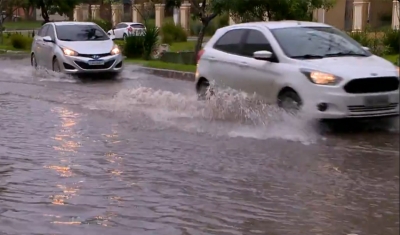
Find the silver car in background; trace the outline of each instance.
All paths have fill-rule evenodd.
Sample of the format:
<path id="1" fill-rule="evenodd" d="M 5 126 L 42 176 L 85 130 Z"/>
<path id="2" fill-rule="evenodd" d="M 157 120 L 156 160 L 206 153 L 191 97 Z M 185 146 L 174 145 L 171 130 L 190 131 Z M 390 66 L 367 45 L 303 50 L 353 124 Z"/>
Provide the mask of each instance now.
<path id="1" fill-rule="evenodd" d="M 123 69 L 123 59 L 120 48 L 113 41 L 113 36 L 108 36 L 104 30 L 96 24 L 91 22 L 51 22 L 43 25 L 34 38 L 31 51 L 31 65 L 35 67 L 43 67 L 58 72 L 73 74 L 104 73 L 109 73 L 112 75 L 118 75 Z"/>

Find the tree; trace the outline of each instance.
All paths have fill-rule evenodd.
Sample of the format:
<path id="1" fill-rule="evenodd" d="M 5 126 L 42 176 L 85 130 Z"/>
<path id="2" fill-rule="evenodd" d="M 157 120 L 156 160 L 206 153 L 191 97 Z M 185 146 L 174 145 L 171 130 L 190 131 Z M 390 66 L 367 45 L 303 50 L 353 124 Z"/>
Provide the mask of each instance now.
<path id="1" fill-rule="evenodd" d="M 197 19 L 202 23 L 202 26 L 199 33 L 195 49 L 195 57 L 196 57 L 201 48 L 203 41 L 206 28 L 207 28 L 212 20 L 217 16 L 223 12 L 223 7 L 226 7 L 227 3 L 224 2 L 234 1 L 232 0 L 190 0 L 191 6 L 194 10 L 194 14 Z M 180 0 L 165 0 L 166 7 L 181 7 L 182 1 Z M 236 0 L 239 1 L 241 0 Z"/>
<path id="2" fill-rule="evenodd" d="M 50 21 L 49 16 L 51 14 L 57 13 L 61 15 L 69 15 L 73 10 L 76 5 L 80 3 L 80 0 L 28 0 L 32 5 L 33 6 L 41 10 L 41 15 L 45 22 L 49 22 Z"/>

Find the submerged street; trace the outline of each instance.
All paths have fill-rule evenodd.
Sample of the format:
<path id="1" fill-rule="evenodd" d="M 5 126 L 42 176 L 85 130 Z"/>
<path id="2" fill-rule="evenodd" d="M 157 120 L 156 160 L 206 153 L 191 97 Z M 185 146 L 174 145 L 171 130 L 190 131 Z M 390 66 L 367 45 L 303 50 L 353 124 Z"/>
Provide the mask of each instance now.
<path id="1" fill-rule="evenodd" d="M 387 126 L 349 132 L 332 132 L 323 134 L 306 120 L 286 116 L 271 108 L 260 106 L 256 109 L 240 94 L 221 93 L 211 102 L 197 101 L 192 83 L 140 73 L 138 66 L 128 65 L 119 80 L 78 80 L 43 70 L 35 71 L 30 67 L 28 59 L 18 60 L 0 59 L 0 235 L 57 234 L 73 235 L 90 234 L 141 234 L 195 235 L 199 234 L 338 235 L 354 234 L 363 235 L 399 235 L 399 119 Z"/>

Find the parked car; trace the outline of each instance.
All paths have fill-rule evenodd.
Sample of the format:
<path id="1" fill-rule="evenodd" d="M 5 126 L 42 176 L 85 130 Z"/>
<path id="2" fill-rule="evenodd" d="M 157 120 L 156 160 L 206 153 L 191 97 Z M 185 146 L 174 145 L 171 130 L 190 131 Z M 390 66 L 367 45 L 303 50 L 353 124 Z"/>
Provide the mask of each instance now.
<path id="1" fill-rule="evenodd" d="M 139 23 L 131 22 L 122 22 L 118 24 L 114 27 L 114 28 L 108 31 L 108 35 L 114 35 L 116 39 L 126 39 L 126 37 L 130 36 L 141 35 L 145 32 L 146 28 L 143 24 Z"/>
<path id="2" fill-rule="evenodd" d="M 106 33 L 103 29 L 96 24 L 91 22 L 53 22 L 44 24 L 40 29 L 34 38 L 31 51 L 31 65 L 35 67 L 39 66 L 50 69 L 54 71 L 72 74 L 89 73 L 111 73 L 111 75 L 117 75 L 123 70 L 123 58 L 120 49 Z"/>
<path id="3" fill-rule="evenodd" d="M 204 98 L 210 85 L 214 83 L 216 87 L 227 87 L 253 94 L 255 93 L 270 103 L 287 110 L 303 110 L 319 119 L 363 118 L 374 117 L 399 116 L 399 69 L 389 62 L 371 53 L 368 48 L 363 47 L 345 33 L 333 27 L 321 23 L 290 21 L 261 22 L 237 24 L 218 29 L 215 34 L 198 54 L 195 88 L 200 98 Z"/>

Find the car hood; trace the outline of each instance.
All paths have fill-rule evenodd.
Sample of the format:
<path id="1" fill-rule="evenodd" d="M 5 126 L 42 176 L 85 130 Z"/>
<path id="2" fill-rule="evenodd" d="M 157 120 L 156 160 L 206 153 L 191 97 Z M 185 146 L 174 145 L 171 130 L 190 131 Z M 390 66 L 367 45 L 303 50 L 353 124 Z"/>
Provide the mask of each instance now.
<path id="1" fill-rule="evenodd" d="M 111 40 L 105 40 L 103 41 L 60 41 L 59 44 L 61 47 L 70 49 L 75 51 L 81 54 L 102 54 L 109 53 L 112 49 L 115 43 Z"/>
<path id="2" fill-rule="evenodd" d="M 346 78 L 356 78 L 376 76 L 399 76 L 395 66 L 391 63 L 380 57 L 374 55 L 367 57 L 333 57 L 320 59 L 306 60 L 299 61 L 299 65 L 304 68 L 316 70 L 329 73 Z"/>

